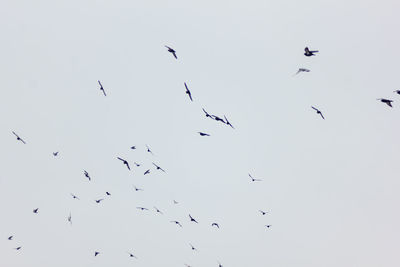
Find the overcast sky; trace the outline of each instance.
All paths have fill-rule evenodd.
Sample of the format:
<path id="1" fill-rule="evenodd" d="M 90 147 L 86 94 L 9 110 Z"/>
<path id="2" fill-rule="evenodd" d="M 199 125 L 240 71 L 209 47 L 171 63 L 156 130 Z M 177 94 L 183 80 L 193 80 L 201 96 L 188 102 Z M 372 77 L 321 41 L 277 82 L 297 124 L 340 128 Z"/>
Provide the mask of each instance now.
<path id="1" fill-rule="evenodd" d="M 400 96 L 392 92 L 399 88 L 400 28 L 399 1 L 254 1 L 31 1 L 4 1 L 0 12 L 1 46 L 0 149 L 0 267 L 175 266 L 241 266 L 352 267 L 399 266 L 398 248 L 400 217 L 398 212 L 400 181 L 399 172 Z M 227 117 L 235 129 L 206 117 L 201 108 L 215 115 Z M 314 57 L 304 57 L 305 46 L 320 51 Z M 376 99 L 385 98 L 394 100 L 393 109 Z M 189 86 L 194 102 L 190 101 L 185 92 L 184 81 Z M 175 48 L 178 59 L 168 52 L 165 45 Z M 117 157 L 128 160 L 132 170 L 128 170 Z M 311 72 L 294 75 L 299 68 L 308 68 Z M 98 79 L 103 83 L 107 97 L 99 90 Z M 321 109 L 325 121 L 310 107 Z M 16 139 L 12 130 L 25 140 L 25 145 Z M 263 181 L 251 182 L 248 173 Z M 161 166 L 166 172 L 154 169 L 153 162 Z M 209 137 L 200 137 L 198 131 L 209 133 Z M 91 182 L 83 174 L 84 169 L 91 175 Z M 66 220 L 71 212 L 72 225 Z M 71 198 L 71 193 L 77 195 L 81 200 Z M 99 205 L 93 200 L 105 198 Z M 164 213 L 155 213 L 154 205 Z M 174 224 L 174 219 L 182 224 L 182 228 Z M 264 217 L 258 210 L 269 211 Z M 190 222 L 189 213 L 198 223 Z M 147 144 L 155 155 L 147 152 Z M 133 253 L 137 258 L 130 258 L 128 252 Z M 210 225 L 218 222 L 220 229 Z M 31 211 L 39 207 L 38 215 Z M 57 158 L 51 154 L 59 150 Z M 136 192 L 134 186 L 144 189 Z M 140 211 L 139 206 L 150 210 Z M 149 168 L 150 174 L 142 175 Z"/>

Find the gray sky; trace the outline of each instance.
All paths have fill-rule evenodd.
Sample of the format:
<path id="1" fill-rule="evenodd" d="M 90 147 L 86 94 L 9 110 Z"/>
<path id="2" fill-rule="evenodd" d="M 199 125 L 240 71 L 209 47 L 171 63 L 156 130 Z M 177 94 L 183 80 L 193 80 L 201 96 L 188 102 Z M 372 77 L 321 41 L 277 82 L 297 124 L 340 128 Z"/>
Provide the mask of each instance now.
<path id="1" fill-rule="evenodd" d="M 185 266 L 218 266 L 218 260 L 225 266 L 327 267 L 340 266 L 399 266 L 398 247 L 400 218 L 398 211 L 400 181 L 398 160 L 400 125 L 400 96 L 392 92 L 399 88 L 398 71 L 400 39 L 398 35 L 400 2 L 392 1 L 141 1 L 21 1 L 5 1 L 0 10 L 1 43 L 0 152 L 0 194 L 1 212 L 0 233 L 0 266 Z M 219 116 L 226 115 L 236 130 L 205 117 L 201 108 Z M 321 51 L 314 57 L 303 56 L 305 46 Z M 393 109 L 379 102 L 377 98 L 393 98 Z M 126 158 L 133 168 L 130 172 L 116 157 Z M 184 82 L 190 87 L 194 102 L 190 101 L 185 93 Z M 163 46 L 172 46 L 177 51 L 178 61 Z M 323 121 L 310 106 L 318 107 L 327 119 Z M 96 80 L 100 79 L 108 95 L 104 98 Z M 293 75 L 299 67 L 308 68 L 312 72 Z M 11 134 L 17 132 L 28 144 L 23 145 Z M 166 174 L 155 170 L 152 161 L 166 169 Z M 247 173 L 264 181 L 252 184 Z M 89 182 L 82 174 L 86 169 L 93 179 Z M 189 222 L 188 213 L 198 220 L 199 224 Z M 198 131 L 209 133 L 211 137 L 199 137 Z M 170 220 L 178 220 L 184 227 L 175 226 Z M 150 211 L 139 211 L 136 206 L 147 207 Z M 69 225 L 67 218 L 71 211 L 73 224 Z M 213 222 L 219 223 L 221 229 L 211 228 Z M 158 207 L 164 214 L 157 214 L 152 206 Z M 99 198 L 106 198 L 99 205 L 93 201 Z M 189 244 L 193 244 L 199 251 L 192 252 Z M 130 259 L 127 250 L 139 258 Z M 60 151 L 58 158 L 51 155 L 53 151 Z M 72 199 L 70 193 L 76 194 L 81 200 Z M 145 169 L 152 169 L 149 175 L 143 176 Z M 146 152 L 146 143 L 155 155 Z M 259 209 L 270 211 L 263 217 Z M 39 208 L 39 214 L 32 214 L 33 208 Z M 145 191 L 135 192 L 134 185 Z M 134 161 L 141 163 L 140 167 L 133 166 Z"/>

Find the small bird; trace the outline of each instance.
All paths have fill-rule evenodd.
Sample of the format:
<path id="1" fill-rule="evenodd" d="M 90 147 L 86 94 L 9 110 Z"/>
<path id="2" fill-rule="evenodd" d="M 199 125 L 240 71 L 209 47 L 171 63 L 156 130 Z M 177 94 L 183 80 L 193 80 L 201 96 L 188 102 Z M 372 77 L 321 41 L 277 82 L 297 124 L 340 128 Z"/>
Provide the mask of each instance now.
<path id="1" fill-rule="evenodd" d="M 208 113 L 206 111 L 203 107 L 202 109 L 205 114 L 207 118 L 208 117 L 212 119 L 214 118 Z"/>
<path id="2" fill-rule="evenodd" d="M 400 94 L 400 90 L 395 90 L 394 92 L 398 94 Z"/>
<path id="3" fill-rule="evenodd" d="M 265 225 L 265 227 L 269 228 L 273 225 Z"/>
<path id="4" fill-rule="evenodd" d="M 136 149 L 136 146 L 132 146 L 131 149 L 134 150 Z"/>
<path id="5" fill-rule="evenodd" d="M 101 253 L 96 251 L 95 252 L 94 257 L 95 255 L 95 257 L 99 254 Z"/>
<path id="6" fill-rule="evenodd" d="M 305 47 L 305 51 L 304 55 L 309 57 L 310 56 L 315 56 L 314 53 L 320 52 L 318 51 L 317 51 L 313 50 L 315 51 L 310 51 L 308 47 Z"/>
<path id="7" fill-rule="evenodd" d="M 183 226 L 177 221 L 170 221 L 180 226 L 181 227 Z"/>
<path id="8" fill-rule="evenodd" d="M 75 195 L 71 193 L 70 193 L 73 198 L 74 199 L 78 199 L 79 201 L 79 198 Z"/>
<path id="9" fill-rule="evenodd" d="M 154 207 L 157 213 L 163 214 L 158 208 Z"/>
<path id="10" fill-rule="evenodd" d="M 9 236 L 8 239 L 8 240 L 12 240 L 13 236 Z"/>
<path id="11" fill-rule="evenodd" d="M 233 125 L 229 122 L 225 115 L 224 116 L 225 120 L 225 124 L 229 125 L 230 127 L 234 129 Z"/>
<path id="12" fill-rule="evenodd" d="M 54 157 L 58 156 L 58 153 L 60 152 L 56 151 L 58 152 L 53 152 L 53 156 L 56 156 Z"/>
<path id="13" fill-rule="evenodd" d="M 105 199 L 99 199 L 94 201 L 97 203 L 99 203 Z"/>
<path id="14" fill-rule="evenodd" d="M 135 162 L 134 163 L 137 168 L 138 166 L 139 168 L 140 164 Z"/>
<path id="15" fill-rule="evenodd" d="M 33 209 L 33 213 L 37 214 L 39 209 L 40 208 L 35 208 L 37 209 Z"/>
<path id="16" fill-rule="evenodd" d="M 135 185 L 134 187 L 135 191 L 143 191 L 143 189 L 139 188 L 138 189 Z"/>
<path id="17" fill-rule="evenodd" d="M 186 90 L 186 95 L 187 93 L 191 101 L 193 101 L 190 90 L 189 91 L 188 87 L 186 83 L 184 83 Z"/>
<path id="18" fill-rule="evenodd" d="M 106 96 L 106 94 L 104 89 L 100 81 L 98 79 L 98 82 L 100 86 L 100 90 L 103 91 L 104 96 Z"/>
<path id="19" fill-rule="evenodd" d="M 119 157 L 116 158 L 120 160 L 124 163 L 123 164 L 127 166 L 128 170 L 130 170 L 129 164 L 126 160 Z"/>
<path id="20" fill-rule="evenodd" d="M 201 135 L 199 136 L 211 136 L 209 134 L 202 132 L 197 132 Z"/>
<path id="21" fill-rule="evenodd" d="M 216 226 L 218 229 L 219 227 L 218 223 L 212 223 L 211 226 Z"/>
<path id="22" fill-rule="evenodd" d="M 136 258 L 137 260 L 137 257 L 133 254 L 129 252 L 127 252 L 131 258 Z"/>
<path id="23" fill-rule="evenodd" d="M 137 209 L 139 209 L 143 211 L 144 210 L 149 210 L 147 208 L 141 207 L 137 207 Z"/>
<path id="24" fill-rule="evenodd" d="M 150 173 L 150 169 L 149 169 L 145 171 L 144 174 L 145 175 Z"/>
<path id="25" fill-rule="evenodd" d="M 193 217 L 189 214 L 190 220 L 193 222 L 198 223 Z"/>
<path id="26" fill-rule="evenodd" d="M 310 72 L 310 70 L 305 68 L 299 68 L 297 72 L 292 76 L 294 76 L 300 73 L 301 72 Z"/>
<path id="27" fill-rule="evenodd" d="M 249 174 L 248 174 L 251 179 L 253 182 L 257 181 L 261 181 L 263 180 L 254 178 Z"/>
<path id="28" fill-rule="evenodd" d="M 18 250 L 19 250 L 23 247 L 20 246 L 13 249 Z"/>
<path id="29" fill-rule="evenodd" d="M 180 203 L 175 200 L 173 200 L 174 205 L 175 204 L 177 204 Z"/>
<path id="30" fill-rule="evenodd" d="M 384 103 L 391 107 L 392 107 L 392 104 L 390 104 L 394 101 L 392 100 L 380 98 L 376 100 L 379 100 Z"/>
<path id="31" fill-rule="evenodd" d="M 214 120 L 219 121 L 223 122 L 221 123 L 226 123 L 223 119 L 215 115 L 210 115 L 212 116 Z"/>
<path id="32" fill-rule="evenodd" d="M 148 145 L 146 145 L 147 151 L 148 152 L 152 154 L 153 155 L 154 155 L 152 151 L 150 149 Z"/>
<path id="33" fill-rule="evenodd" d="M 112 195 L 107 191 L 106 190 L 106 195 L 108 196 Z"/>
<path id="34" fill-rule="evenodd" d="M 72 219 L 71 212 L 68 217 L 68 223 L 69 221 L 72 226 Z"/>
<path id="35" fill-rule="evenodd" d="M 16 136 L 18 141 L 20 141 L 24 144 L 26 144 L 26 142 L 21 138 L 13 131 L 11 132 Z"/>
<path id="36" fill-rule="evenodd" d="M 266 215 L 267 212 L 260 210 L 259 210 L 262 215 Z"/>
<path id="37" fill-rule="evenodd" d="M 316 109 L 317 114 L 319 114 L 325 121 L 325 119 L 321 111 L 316 108 L 312 106 L 311 106 L 315 111 Z"/>
<path id="38" fill-rule="evenodd" d="M 170 47 L 166 46 L 165 46 L 168 50 L 168 52 L 172 53 L 175 58 L 177 59 L 176 52 L 175 50 Z"/>
<path id="39" fill-rule="evenodd" d="M 164 172 L 166 171 L 159 166 L 153 162 L 152 164 L 156 167 L 157 170 L 160 170 Z"/>
<path id="40" fill-rule="evenodd" d="M 91 178 L 89 174 L 85 169 L 84 171 L 84 174 L 88 179 L 90 182 Z"/>
<path id="41" fill-rule="evenodd" d="M 188 244 L 190 245 L 192 250 L 197 250 L 192 244 Z"/>

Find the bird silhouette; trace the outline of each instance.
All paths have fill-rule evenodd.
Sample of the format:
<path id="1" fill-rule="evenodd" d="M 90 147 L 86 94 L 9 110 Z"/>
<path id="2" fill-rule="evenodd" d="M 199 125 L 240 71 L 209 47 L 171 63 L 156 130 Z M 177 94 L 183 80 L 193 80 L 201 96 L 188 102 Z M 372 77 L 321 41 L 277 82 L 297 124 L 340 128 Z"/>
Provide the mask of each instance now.
<path id="1" fill-rule="evenodd" d="M 20 246 L 13 249 L 18 250 L 19 250 L 23 247 Z"/>
<path id="2" fill-rule="evenodd" d="M 188 244 L 190 245 L 192 250 L 196 250 L 197 252 L 197 250 L 192 244 Z"/>
<path id="3" fill-rule="evenodd" d="M 144 174 L 145 175 L 150 173 L 150 169 L 149 169 L 145 171 Z"/>
<path id="4" fill-rule="evenodd" d="M 106 195 L 108 196 L 112 195 L 107 191 L 106 190 Z"/>
<path id="5" fill-rule="evenodd" d="M 202 132 L 197 132 L 201 135 L 199 136 L 211 136 L 209 134 Z"/>
<path id="6" fill-rule="evenodd" d="M 181 227 L 183 226 L 177 221 L 170 221 L 180 226 Z"/>
<path id="7" fill-rule="evenodd" d="M 153 162 L 151 163 L 157 168 L 155 169 L 160 170 L 164 172 L 166 171 L 159 166 Z"/>
<path id="8" fill-rule="evenodd" d="M 251 174 L 248 174 L 251 179 L 253 182 L 258 181 L 263 181 L 261 179 L 257 179 L 252 177 Z"/>
<path id="9" fill-rule="evenodd" d="M 213 119 L 217 121 L 221 121 L 222 123 L 226 123 L 223 119 L 215 115 L 211 115 Z"/>
<path id="10" fill-rule="evenodd" d="M 135 185 L 134 187 L 135 191 L 143 191 L 143 189 L 139 188 L 138 189 Z"/>
<path id="11" fill-rule="evenodd" d="M 129 257 L 134 258 L 138 259 L 137 258 L 134 254 L 133 254 L 129 252 L 127 252 L 129 255 Z"/>
<path id="12" fill-rule="evenodd" d="M 213 117 L 208 113 L 207 112 L 203 107 L 202 109 L 205 114 L 205 116 L 210 118 L 213 119 Z"/>
<path id="13" fill-rule="evenodd" d="M 192 217 L 189 213 L 189 217 L 192 222 L 199 223 Z"/>
<path id="14" fill-rule="evenodd" d="M 157 213 L 164 214 L 156 207 L 154 207 Z"/>
<path id="15" fill-rule="evenodd" d="M 54 157 L 58 156 L 58 153 L 60 152 L 56 151 L 58 152 L 53 152 L 53 156 L 56 156 Z"/>
<path id="16" fill-rule="evenodd" d="M 173 200 L 174 205 L 175 204 L 177 204 L 180 203 L 175 200 Z"/>
<path id="17" fill-rule="evenodd" d="M 398 94 L 400 94 L 400 90 L 395 90 L 394 92 Z"/>
<path id="18" fill-rule="evenodd" d="M 78 199 L 79 201 L 79 198 L 75 195 L 71 193 L 70 193 L 73 198 L 74 199 Z"/>
<path id="19" fill-rule="evenodd" d="M 309 48 L 307 47 L 305 47 L 305 51 L 304 55 L 309 57 L 310 56 L 315 56 L 314 53 L 320 52 L 315 50 L 313 51 L 309 50 Z"/>
<path id="20" fill-rule="evenodd" d="M 146 145 L 147 151 L 148 152 L 152 154 L 153 155 L 154 155 L 152 151 L 150 149 L 148 145 Z"/>
<path id="21" fill-rule="evenodd" d="M 188 87 L 186 83 L 184 83 L 186 90 L 186 95 L 187 93 L 191 101 L 193 101 L 190 90 L 189 91 Z"/>
<path id="22" fill-rule="evenodd" d="M 233 125 L 229 122 L 225 115 L 224 116 L 225 120 L 225 124 L 229 125 L 230 127 L 234 129 Z"/>
<path id="23" fill-rule="evenodd" d="M 69 221 L 72 226 L 72 219 L 71 212 L 68 217 L 68 223 Z"/>
<path id="24" fill-rule="evenodd" d="M 123 164 L 127 166 L 128 170 L 130 170 L 129 164 L 126 160 L 119 157 L 116 158 L 123 162 Z"/>
<path id="25" fill-rule="evenodd" d="M 13 236 L 9 236 L 8 239 L 8 240 L 12 240 L 13 238 Z"/>
<path id="26" fill-rule="evenodd" d="M 262 215 L 266 215 L 267 212 L 260 210 L 259 210 Z"/>
<path id="27" fill-rule="evenodd" d="M 134 150 L 136 149 L 136 146 L 131 146 L 131 149 Z"/>
<path id="28" fill-rule="evenodd" d="M 217 226 L 215 227 L 219 228 L 219 224 L 217 223 L 212 223 L 211 226 Z"/>
<path id="29" fill-rule="evenodd" d="M 91 178 L 89 174 L 85 169 L 84 172 L 85 177 L 87 177 L 90 182 L 91 180 Z"/>
<path id="30" fill-rule="evenodd" d="M 312 106 L 311 106 L 315 111 L 316 109 L 317 114 L 319 114 L 325 121 L 325 119 L 321 111 L 316 108 Z"/>
<path id="31" fill-rule="evenodd" d="M 95 251 L 94 255 L 95 257 L 99 254 L 101 253 L 96 251 Z"/>
<path id="32" fill-rule="evenodd" d="M 297 72 L 292 76 L 294 76 L 302 72 L 310 72 L 310 70 L 305 68 L 299 68 Z"/>
<path id="33" fill-rule="evenodd" d="M 98 199 L 94 201 L 97 203 L 99 203 L 105 199 Z"/>
<path id="34" fill-rule="evenodd" d="M 380 99 L 376 99 L 379 100 L 384 103 L 391 107 L 392 107 L 392 104 L 390 104 L 394 101 L 392 100 L 382 98 L 378 98 Z"/>
<path id="35" fill-rule="evenodd" d="M 138 166 L 139 168 L 140 164 L 135 162 L 134 163 L 137 168 Z"/>
<path id="36" fill-rule="evenodd" d="M 141 207 L 137 207 L 137 209 L 139 209 L 143 211 L 145 210 L 149 210 L 147 208 Z"/>
<path id="37" fill-rule="evenodd" d="M 33 213 L 37 214 L 39 209 L 40 208 L 35 208 L 37 209 L 33 209 Z"/>
<path id="38" fill-rule="evenodd" d="M 20 141 L 24 144 L 26 144 L 26 142 L 21 138 L 13 131 L 11 132 L 16 136 L 18 141 Z"/>
<path id="39" fill-rule="evenodd" d="M 105 97 L 106 95 L 105 91 L 100 81 L 98 79 L 98 82 L 100 86 L 100 89 L 103 93 Z"/>
<path id="40" fill-rule="evenodd" d="M 265 225 L 265 227 L 269 228 L 273 225 Z"/>
<path id="41" fill-rule="evenodd" d="M 168 49 L 168 52 L 172 53 L 175 58 L 177 59 L 176 52 L 175 50 L 168 46 L 164 46 Z"/>

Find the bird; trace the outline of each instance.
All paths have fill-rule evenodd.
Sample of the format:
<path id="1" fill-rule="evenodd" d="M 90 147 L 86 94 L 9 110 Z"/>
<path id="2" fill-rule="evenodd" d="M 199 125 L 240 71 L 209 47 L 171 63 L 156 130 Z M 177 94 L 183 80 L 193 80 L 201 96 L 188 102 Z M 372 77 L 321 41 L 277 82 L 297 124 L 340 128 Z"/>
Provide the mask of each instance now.
<path id="1" fill-rule="evenodd" d="M 19 250 L 23 247 L 20 246 L 13 249 L 18 250 Z"/>
<path id="2" fill-rule="evenodd" d="M 144 174 L 145 175 L 150 173 L 150 169 L 149 169 L 145 171 Z"/>
<path id="3" fill-rule="evenodd" d="M 267 212 L 260 210 L 259 210 L 262 215 L 266 215 Z"/>
<path id="4" fill-rule="evenodd" d="M 35 208 L 37 209 L 33 209 L 33 213 L 37 214 L 39 209 L 40 208 Z"/>
<path id="5" fill-rule="evenodd" d="M 261 181 L 263 180 L 254 178 L 249 174 L 248 174 L 251 179 L 253 182 L 257 181 Z"/>
<path id="6" fill-rule="evenodd" d="M 112 195 L 107 191 L 106 190 L 106 195 L 108 196 Z"/>
<path id="7" fill-rule="evenodd" d="M 75 195 L 71 193 L 70 193 L 73 198 L 74 199 L 78 199 L 79 201 L 79 198 Z"/>
<path id="8" fill-rule="evenodd" d="M 134 185 L 135 191 L 143 191 L 143 189 L 139 188 L 138 188 L 135 186 Z"/>
<path id="9" fill-rule="evenodd" d="M 175 58 L 176 58 L 177 60 L 176 51 L 170 47 L 165 45 L 165 46 L 168 50 L 168 52 L 172 53 Z"/>
<path id="10" fill-rule="evenodd" d="M 192 250 L 197 250 L 192 244 L 188 244 L 190 245 Z"/>
<path id="11" fill-rule="evenodd" d="M 379 100 L 384 103 L 391 107 L 392 107 L 392 104 L 390 104 L 394 101 L 392 100 L 382 98 L 378 98 L 380 99 L 376 99 Z"/>
<path id="12" fill-rule="evenodd" d="M 153 155 L 154 155 L 152 151 L 150 149 L 148 145 L 146 145 L 147 151 L 148 152 L 152 154 Z"/>
<path id="13" fill-rule="evenodd" d="M 84 174 L 88 179 L 90 182 L 91 178 L 89 174 L 85 169 L 84 171 Z"/>
<path id="14" fill-rule="evenodd" d="M 158 208 L 154 207 L 157 213 L 163 214 Z"/>
<path id="15" fill-rule="evenodd" d="M 217 226 L 215 227 L 219 228 L 219 224 L 217 223 L 212 223 L 211 226 Z"/>
<path id="16" fill-rule="evenodd" d="M 201 135 L 199 136 L 211 136 L 209 134 L 202 132 L 197 132 Z"/>
<path id="17" fill-rule="evenodd" d="M 147 208 L 141 207 L 137 207 L 137 209 L 139 209 L 143 211 L 144 210 L 149 210 Z"/>
<path id="18" fill-rule="evenodd" d="M 192 222 L 199 223 L 192 217 L 189 213 L 189 217 Z"/>
<path id="19" fill-rule="evenodd" d="M 105 199 L 99 199 L 94 201 L 97 203 L 99 203 Z"/>
<path id="20" fill-rule="evenodd" d="M 174 205 L 175 204 L 177 204 L 180 203 L 175 200 L 173 200 Z"/>
<path id="21" fill-rule="evenodd" d="M 170 221 L 180 226 L 181 227 L 183 226 L 177 221 Z"/>
<path id="22" fill-rule="evenodd" d="M 120 160 L 124 163 L 123 164 L 127 166 L 128 170 L 130 170 L 129 164 L 126 160 L 119 157 L 116 158 Z"/>
<path id="23" fill-rule="evenodd" d="M 225 120 L 225 124 L 229 125 L 230 127 L 234 129 L 233 125 L 229 122 L 225 115 L 224 116 Z"/>
<path id="24" fill-rule="evenodd" d="M 273 225 L 265 225 L 265 227 L 269 228 Z"/>
<path id="25" fill-rule="evenodd" d="M 136 149 L 136 146 L 131 146 L 131 149 L 134 150 Z"/>
<path id="26" fill-rule="evenodd" d="M 60 152 L 56 151 L 58 152 L 53 152 L 53 156 L 56 156 L 54 157 L 58 156 L 58 153 Z"/>
<path id="27" fill-rule="evenodd" d="M 394 92 L 398 94 L 400 94 L 400 90 L 395 90 Z"/>
<path id="28" fill-rule="evenodd" d="M 9 236 L 8 239 L 8 240 L 12 240 L 13 236 Z"/>
<path id="29" fill-rule="evenodd" d="M 316 108 L 312 106 L 311 106 L 315 111 L 316 109 L 317 114 L 319 114 L 325 121 L 325 119 L 321 111 Z"/>
<path id="30" fill-rule="evenodd" d="M 139 168 L 140 164 L 135 162 L 134 163 L 137 168 L 138 166 Z"/>
<path id="31" fill-rule="evenodd" d="M 301 72 L 310 72 L 310 70 L 305 68 L 299 68 L 297 72 L 292 76 L 294 76 L 300 73 Z"/>
<path id="32" fill-rule="evenodd" d="M 105 91 L 100 81 L 98 79 L 98 82 L 100 86 L 100 90 L 102 90 L 105 97 L 106 95 Z"/>
<path id="33" fill-rule="evenodd" d="M 13 131 L 11 132 L 16 136 L 18 141 L 20 141 L 24 144 L 26 144 L 26 142 L 21 138 Z"/>
<path id="34" fill-rule="evenodd" d="M 305 47 L 305 51 L 304 55 L 309 57 L 310 56 L 315 56 L 314 53 L 320 52 L 315 50 L 314 51 L 310 51 L 308 47 Z"/>
<path id="35" fill-rule="evenodd" d="M 187 85 L 186 82 L 184 83 L 186 90 L 186 95 L 187 93 L 191 101 L 193 101 L 190 90 L 189 90 Z"/>
<path id="36" fill-rule="evenodd" d="M 99 254 L 101 253 L 96 251 L 95 252 L 94 257 L 95 255 L 95 257 Z"/>
<path id="37" fill-rule="evenodd" d="M 153 162 L 151 163 L 157 168 L 155 169 L 160 170 L 164 172 L 166 171 L 159 166 Z"/>
<path id="38" fill-rule="evenodd" d="M 212 116 L 214 120 L 219 121 L 223 122 L 221 123 L 226 123 L 223 119 L 215 115 L 210 115 Z"/>
<path id="39" fill-rule="evenodd" d="M 137 260 L 137 257 L 133 254 L 129 252 L 127 252 L 131 258 L 136 258 Z"/>
<path id="40" fill-rule="evenodd" d="M 72 219 L 71 212 L 68 217 L 68 220 L 72 226 Z"/>
<path id="41" fill-rule="evenodd" d="M 208 113 L 207 112 L 203 107 L 202 109 L 205 114 L 205 116 L 210 118 L 213 119 L 213 117 Z"/>

